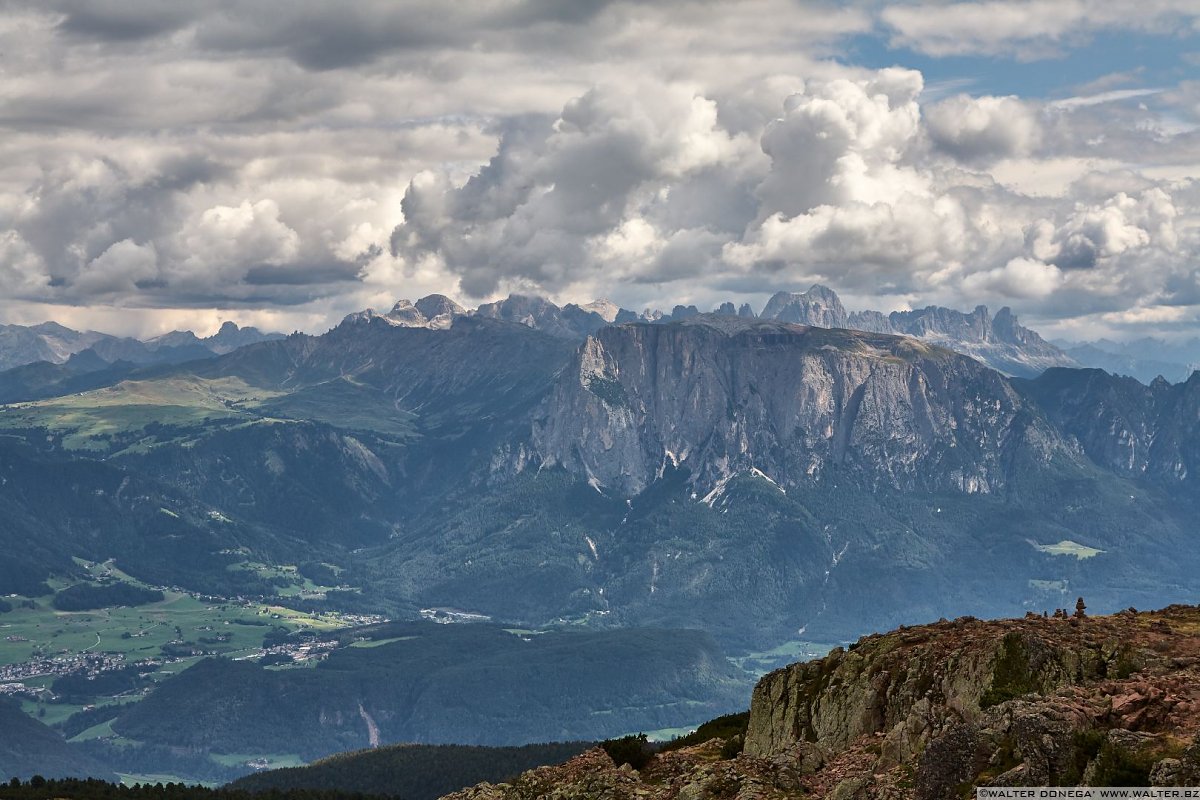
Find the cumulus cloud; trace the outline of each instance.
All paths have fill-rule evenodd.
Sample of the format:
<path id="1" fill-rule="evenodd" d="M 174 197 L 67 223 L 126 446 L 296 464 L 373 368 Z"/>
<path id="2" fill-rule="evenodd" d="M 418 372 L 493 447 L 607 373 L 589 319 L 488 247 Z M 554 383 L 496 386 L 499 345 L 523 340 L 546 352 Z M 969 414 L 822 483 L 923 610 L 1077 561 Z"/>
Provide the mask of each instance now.
<path id="1" fill-rule="evenodd" d="M 181 273 L 184 280 L 200 276 L 205 278 L 214 277 L 219 281 L 242 279 L 249 267 L 261 265 L 280 265 L 294 260 L 299 252 L 299 235 L 279 219 L 279 206 L 274 200 L 264 199 L 256 202 L 245 200 L 237 206 L 215 206 L 188 220 L 178 235 L 177 246 L 182 252 Z"/>
<path id="2" fill-rule="evenodd" d="M 75 288 L 86 295 L 91 296 L 122 292 L 135 294 L 139 284 L 155 280 L 158 274 L 156 250 L 152 244 L 140 245 L 129 239 L 124 239 L 110 246 L 101 254 L 89 262 L 74 281 Z"/>
<path id="3" fill-rule="evenodd" d="M 12 297 L 19 298 L 38 295 L 46 289 L 50 280 L 43 261 L 31 245 L 15 231 L 9 230 L 0 233 L 0 281 Z"/>
<path id="4" fill-rule="evenodd" d="M 553 291 L 613 270 L 635 280 L 653 280 L 668 265 L 662 257 L 674 247 L 685 247 L 702 258 L 707 233 L 728 229 L 732 220 L 717 213 L 733 209 L 693 201 L 696 192 L 736 185 L 743 171 L 752 170 L 762 153 L 748 137 L 730 134 L 718 124 L 716 103 L 681 87 L 659 87 L 657 91 L 633 94 L 610 88 L 595 89 L 567 103 L 557 118 L 532 117 L 512 122 L 503 131 L 497 155 L 464 185 L 455 187 L 445 174 L 422 173 L 410 183 L 403 202 L 404 221 L 391 235 L 392 254 L 412 262 L 434 254 L 461 278 L 463 289 L 475 296 L 489 295 L 505 281 L 527 281 Z M 661 222 L 669 218 L 673 229 L 666 232 L 672 241 L 664 241 Z"/>
<path id="5" fill-rule="evenodd" d="M 1174 225 L 1178 215 L 1169 194 L 1157 187 L 1134 197 L 1121 191 L 1100 205 L 1079 205 L 1057 230 L 1055 259 L 1065 267 L 1092 268 L 1102 259 L 1108 259 L 1151 246 L 1166 252 L 1175 251 L 1179 238 Z"/>
<path id="6" fill-rule="evenodd" d="M 804 91 L 792 95 L 784 102 L 784 116 L 769 124 L 762 137 L 762 148 L 772 159 L 772 169 L 757 191 L 767 212 L 791 215 L 828 203 L 887 201 L 912 188 L 911 176 L 896 168 L 916 137 L 920 114 L 916 99 L 924 85 L 919 71 L 889 69 L 866 81 L 843 79 L 810 83 Z"/>
<path id="7" fill-rule="evenodd" d="M 938 147 L 960 159 L 968 162 L 995 159 L 1028 156 L 1038 145 L 1041 135 L 1041 127 L 1035 110 L 1015 96 L 1002 97 L 957 95 L 932 105 L 924 111 L 930 137 Z"/>
<path id="8" fill-rule="evenodd" d="M 1004 266 L 972 273 L 964 279 L 964 285 L 969 290 L 996 294 L 1007 297 L 1027 299 L 1034 299 L 1048 296 L 1061 286 L 1063 281 L 1062 271 L 1055 265 L 1028 258 L 1018 257 L 1010 260 Z"/>
<path id="9" fill-rule="evenodd" d="M 478 294 L 518 285 L 555 293 L 603 286 L 614 279 L 673 285 L 684 291 L 697 280 L 763 292 L 820 279 L 857 294 L 933 298 L 957 305 L 1014 300 L 1053 316 L 1073 306 L 1102 308 L 1153 292 L 1152 281 L 1189 268 L 1181 256 L 1181 212 L 1172 186 L 1128 170 L 1079 174 L 1060 194 L 1026 193 L 998 184 L 988 171 L 997 162 L 1055 163 L 1056 155 L 1044 153 L 1042 118 L 1052 114 L 1062 141 L 1063 109 L 1049 109 L 1011 97 L 955 97 L 921 108 L 922 78 L 916 71 L 888 69 L 855 78 L 811 79 L 781 102 L 779 116 L 763 125 L 758 139 L 724 129 L 718 107 L 706 97 L 663 93 L 647 105 L 620 93 L 596 90 L 566 104 L 559 117 L 526 121 L 503 132 L 497 156 L 461 185 L 443 173 L 424 173 L 411 183 L 404 199 L 405 220 L 392 233 L 393 254 L 411 263 L 434 260 Z M 678 214 L 674 198 L 692 198 L 702 185 L 704 193 L 739 199 L 725 206 L 688 206 L 690 213 Z M 1148 265 L 1140 274 L 1129 269 L 1135 257 Z"/>
<path id="10" fill-rule="evenodd" d="M 365 0 L 342 7 L 255 0 L 189 5 L 137 0 L 1 0 L 0 48 L 5 54 L 5 96 L 0 119 L 0 316 L 25 319 L 51 314 L 83 321 L 146 318 L 150 327 L 221 318 L 218 309 L 281 327 L 320 328 L 348 311 L 437 290 L 478 302 L 512 290 L 545 292 L 567 301 L 608 294 L 630 306 L 748 300 L 820 279 L 876 306 L 935 301 L 958 306 L 1011 299 L 1043 320 L 1200 303 L 1196 264 L 1200 103 L 1195 80 L 1138 87 L 1130 75 L 1055 92 L 1055 99 L 946 93 L 974 87 L 941 74 L 933 92 L 915 69 L 864 69 L 845 60 L 864 36 L 927 53 L 1029 58 L 1058 54 L 1100 31 L 1169 31 L 1200 19 L 1192 4 L 1162 0 L 1137 3 L 1057 0 L 869 4 L 782 0 L 561 3 L 538 0 L 490 0 L 465 7 L 431 0 Z M 105 318 L 104 306 L 132 309 Z"/>

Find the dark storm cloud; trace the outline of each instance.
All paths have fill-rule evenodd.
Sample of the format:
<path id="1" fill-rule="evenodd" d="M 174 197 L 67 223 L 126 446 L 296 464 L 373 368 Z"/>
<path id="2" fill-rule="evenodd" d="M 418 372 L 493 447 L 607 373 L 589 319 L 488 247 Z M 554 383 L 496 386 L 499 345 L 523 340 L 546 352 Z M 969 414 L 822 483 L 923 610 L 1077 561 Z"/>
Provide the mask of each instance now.
<path id="1" fill-rule="evenodd" d="M 154 0 L 50 0 L 39 5 L 41 9 L 58 11 L 64 16 L 57 26 L 60 31 L 71 36 L 89 39 L 116 42 L 127 42 L 159 36 L 182 28 L 195 19 L 196 12 L 183 3 Z"/>
<path id="2" fill-rule="evenodd" d="M 285 3 L 264 3 L 257 0 L 236 0 L 207 4 L 188 4 L 162 0 L 52 0 L 44 3 L 9 3 L 62 15 L 56 29 L 72 37 L 120 44 L 167 35 L 191 27 L 195 45 L 201 50 L 254 55 L 283 55 L 307 70 L 327 70 L 365 65 L 388 53 L 428 53 L 442 48 L 484 45 L 511 47 L 511 39 L 536 38 L 549 45 L 552 31 L 566 47 L 562 32 L 592 22 L 610 3 L 605 0 L 560 2 L 545 0 L 459 4 L 429 1 L 408 3 L 380 2 L 332 3 L 301 0 Z"/>

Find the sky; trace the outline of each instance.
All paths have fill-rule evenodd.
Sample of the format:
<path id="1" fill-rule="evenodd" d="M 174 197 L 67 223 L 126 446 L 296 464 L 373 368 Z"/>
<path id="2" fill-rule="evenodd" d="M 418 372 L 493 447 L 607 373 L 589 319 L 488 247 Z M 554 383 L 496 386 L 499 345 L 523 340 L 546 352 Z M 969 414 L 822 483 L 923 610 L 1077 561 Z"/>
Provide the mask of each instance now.
<path id="1" fill-rule="evenodd" d="M 470 306 L 515 292 L 579 302 L 605 297 L 631 309 L 749 302 L 758 309 L 771 293 L 823 283 L 837 289 L 850 309 L 1011 306 L 1026 323 L 1057 339 L 1200 335 L 1200 0 L 972 0 L 965 2 L 485 0 L 367 0 L 321 3 L 304 0 L 0 0 L 0 322 L 30 323 L 51 319 L 76 327 L 147 336 L 182 327 L 209 334 L 225 319 L 277 330 L 321 332 L 352 311 L 439 292 Z"/>

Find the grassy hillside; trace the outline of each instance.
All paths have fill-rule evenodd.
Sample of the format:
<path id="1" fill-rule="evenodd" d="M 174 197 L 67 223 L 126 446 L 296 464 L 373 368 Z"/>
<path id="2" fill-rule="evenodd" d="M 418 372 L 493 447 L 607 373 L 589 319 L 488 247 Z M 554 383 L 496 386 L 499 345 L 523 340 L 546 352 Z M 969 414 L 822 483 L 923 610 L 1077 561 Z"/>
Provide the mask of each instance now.
<path id="1" fill-rule="evenodd" d="M 151 425 L 185 428 L 217 421 L 231 422 L 259 419 L 263 416 L 240 409 L 238 404 L 253 404 L 276 396 L 278 392 L 252 386 L 237 378 L 203 379 L 191 375 L 151 380 L 123 381 L 112 386 L 35 402 L 19 403 L 0 408 L 0 426 L 16 429 L 43 429 L 60 439 L 67 450 L 110 450 L 116 445 L 132 446 L 144 443 L 146 428 Z"/>

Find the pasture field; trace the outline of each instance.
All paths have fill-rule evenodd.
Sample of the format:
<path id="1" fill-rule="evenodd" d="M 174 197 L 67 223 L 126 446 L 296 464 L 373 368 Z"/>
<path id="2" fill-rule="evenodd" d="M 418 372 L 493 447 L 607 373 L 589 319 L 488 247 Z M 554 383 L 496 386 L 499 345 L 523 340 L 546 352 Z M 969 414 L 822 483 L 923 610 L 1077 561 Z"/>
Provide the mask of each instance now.
<path id="1" fill-rule="evenodd" d="M 1035 549 L 1045 554 L 1064 556 L 1073 556 L 1078 560 L 1085 560 L 1101 554 L 1106 551 L 1091 547 L 1069 540 L 1063 540 L 1057 543 L 1041 545 L 1035 545 Z"/>
<path id="2" fill-rule="evenodd" d="M 185 442 L 214 429 L 234 429 L 252 425 L 310 421 L 356 431 L 370 431 L 400 442 L 414 435 L 415 415 L 398 407 L 395 400 L 371 387 L 344 377 L 287 392 L 253 386 L 238 378 L 205 378 L 185 376 L 144 380 L 128 380 L 109 387 L 49 399 L 0 405 L 0 429 L 15 431 L 39 429 L 61 437 L 61 444 L 66 450 L 104 452 L 142 452 L 167 440 Z M 156 428 L 153 435 L 146 431 L 152 424 Z"/>
<path id="3" fill-rule="evenodd" d="M 263 402 L 276 397 L 278 393 L 251 386 L 236 378 L 209 379 L 184 377 L 143 381 L 124 381 L 113 386 L 41 401 L 17 403 L 1 407 L 0 426 L 7 428 L 43 428 L 62 437 L 63 447 L 76 450 L 106 450 L 114 437 L 136 433 L 152 423 L 185 429 L 217 421 L 237 422 L 254 420 L 266 415 L 255 414 L 238 406 Z"/>
<path id="4" fill-rule="evenodd" d="M 15 596 L 6 599 L 14 610 L 0 615 L 0 666 L 23 663 L 33 658 L 96 653 L 123 653 L 128 661 L 161 657 L 164 646 L 188 642 L 205 651 L 234 657 L 260 648 L 264 635 L 272 629 L 329 631 L 348 625 L 337 613 L 310 614 L 279 606 L 249 601 L 210 601 L 182 592 L 165 589 L 163 601 L 134 607 L 118 607 L 81 611 L 63 611 L 53 608 L 53 595 L 31 598 Z M 110 562 L 91 563 L 76 559 L 76 563 L 97 581 L 116 581 L 153 589 L 122 572 Z M 272 567 L 248 563 L 244 568 L 298 578 L 294 566 Z M 326 589 L 305 578 L 293 593 L 321 597 Z M 51 589 L 60 590 L 75 582 L 57 578 L 50 581 Z"/>

